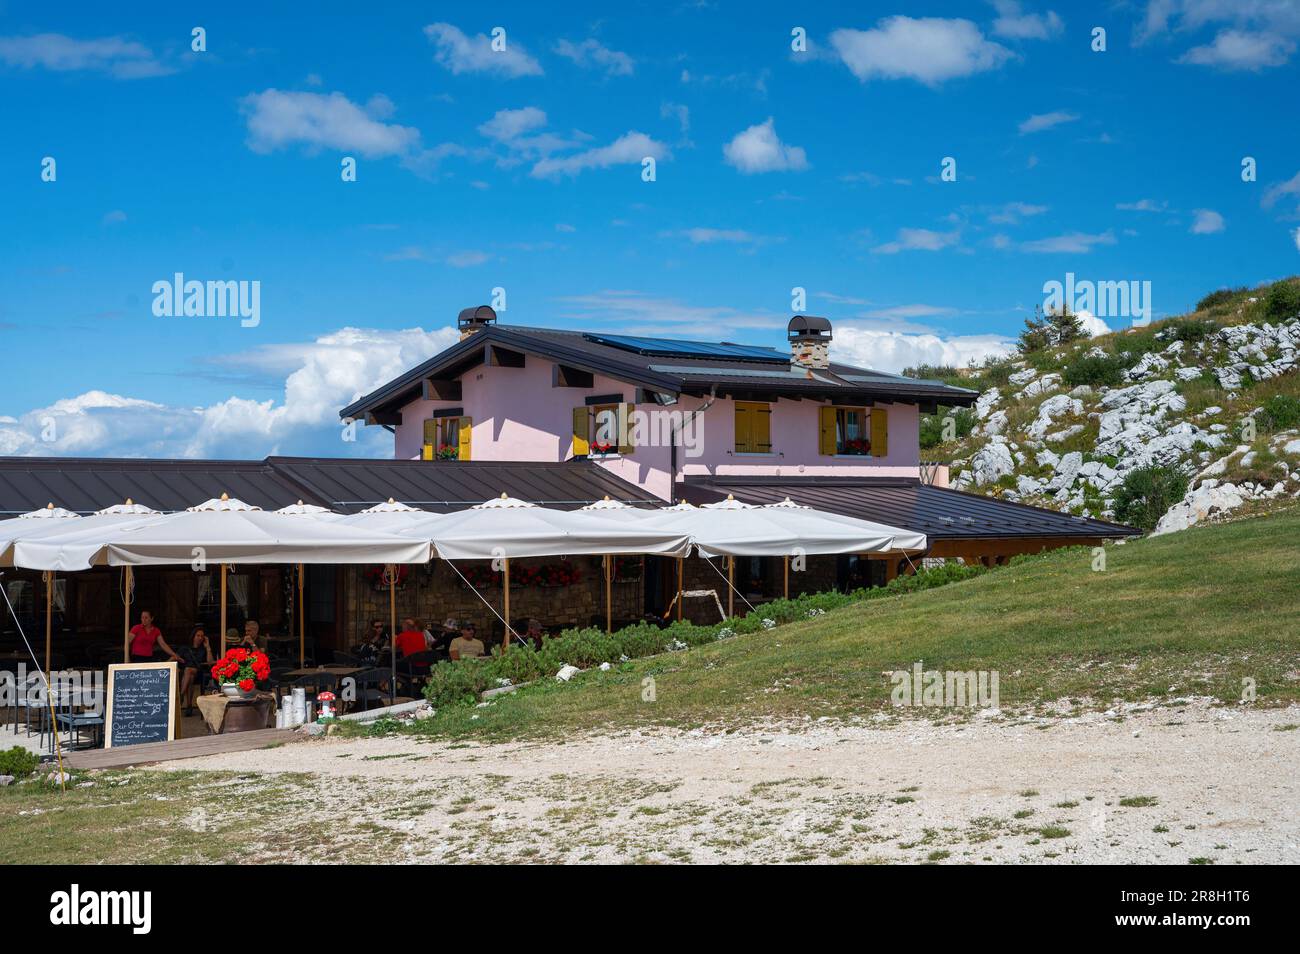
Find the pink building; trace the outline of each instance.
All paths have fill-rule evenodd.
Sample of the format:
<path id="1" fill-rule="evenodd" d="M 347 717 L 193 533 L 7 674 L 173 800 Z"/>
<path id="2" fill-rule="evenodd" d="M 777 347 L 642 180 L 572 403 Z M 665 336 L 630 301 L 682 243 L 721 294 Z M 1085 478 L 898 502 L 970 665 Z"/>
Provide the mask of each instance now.
<path id="1" fill-rule="evenodd" d="M 1017 552 L 1131 532 L 1125 528 L 934 486 L 934 469 L 922 466 L 919 445 L 919 418 L 942 407 L 969 407 L 979 394 L 968 389 L 836 363 L 828 357 L 833 328 L 825 317 L 794 316 L 783 348 L 499 325 L 492 309 L 482 305 L 459 314 L 460 342 L 343 409 L 340 416 L 392 429 L 396 459 L 428 460 L 432 466 L 491 461 L 555 463 L 590 460 L 630 484 L 665 501 L 704 501 L 728 494 L 762 503 L 789 497 L 819 508 L 927 532 L 934 540 L 933 553 L 991 560 Z"/>

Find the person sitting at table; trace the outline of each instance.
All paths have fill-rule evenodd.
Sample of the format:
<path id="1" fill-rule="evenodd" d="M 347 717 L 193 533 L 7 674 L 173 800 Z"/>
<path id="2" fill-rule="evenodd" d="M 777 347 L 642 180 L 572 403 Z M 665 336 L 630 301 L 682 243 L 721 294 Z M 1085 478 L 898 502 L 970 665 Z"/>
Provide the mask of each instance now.
<path id="1" fill-rule="evenodd" d="M 250 619 L 245 622 L 243 636 L 239 644 L 242 647 L 251 651 L 255 650 L 265 652 L 265 639 L 260 636 L 260 623 L 255 619 Z"/>
<path id="2" fill-rule="evenodd" d="M 179 648 L 179 654 L 182 660 L 182 676 L 180 690 L 180 698 L 185 709 L 185 714 L 192 715 L 200 684 L 199 673 L 201 667 L 209 667 L 215 662 L 209 640 L 202 625 L 198 625 L 193 628 L 190 645 Z"/>
<path id="3" fill-rule="evenodd" d="M 473 623 L 469 622 L 461 623 L 460 634 L 450 642 L 449 653 L 451 660 L 480 657 L 484 655 L 484 645 L 476 636 L 476 629 Z"/>
<path id="4" fill-rule="evenodd" d="M 354 654 L 363 665 L 374 665 L 378 662 L 380 657 L 388 648 L 388 634 L 381 619 L 373 619 L 363 641 L 356 647 Z"/>
<path id="5" fill-rule="evenodd" d="M 153 661 L 155 647 L 161 648 L 172 661 L 181 662 L 181 657 L 167 644 L 160 629 L 153 625 L 153 614 L 147 610 L 142 610 L 140 614 L 140 623 L 130 629 L 130 655 L 132 663 L 145 663 Z"/>
<path id="6" fill-rule="evenodd" d="M 395 642 L 399 659 L 431 648 L 429 633 L 418 627 L 414 618 L 403 618 L 403 628 L 396 638 Z"/>

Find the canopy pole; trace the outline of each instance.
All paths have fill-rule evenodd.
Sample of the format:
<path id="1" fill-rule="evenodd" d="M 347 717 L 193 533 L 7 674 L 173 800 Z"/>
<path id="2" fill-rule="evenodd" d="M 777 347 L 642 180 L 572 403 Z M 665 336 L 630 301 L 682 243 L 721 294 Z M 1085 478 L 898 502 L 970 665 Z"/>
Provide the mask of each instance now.
<path id="1" fill-rule="evenodd" d="M 128 564 L 124 569 L 124 587 L 123 591 L 124 607 L 124 641 L 123 646 L 124 652 L 123 663 L 130 663 L 130 610 L 132 587 L 132 567 Z"/>
<path id="2" fill-rule="evenodd" d="M 224 659 L 227 649 L 227 566 L 224 562 L 220 564 L 220 614 L 219 618 L 221 645 L 221 655 Z"/>
<path id="3" fill-rule="evenodd" d="M 783 558 L 783 598 L 789 600 L 789 577 L 790 559 L 788 555 Z"/>
<path id="4" fill-rule="evenodd" d="M 51 667 L 52 625 L 52 590 L 54 579 L 54 571 L 44 571 L 43 575 L 46 586 L 46 617 L 45 634 L 46 638 L 45 655 L 45 668 L 47 684 L 50 678 Z"/>
<path id="5" fill-rule="evenodd" d="M 607 634 L 612 633 L 612 555 L 604 554 L 605 583 L 606 625 Z"/>
<path id="6" fill-rule="evenodd" d="M 305 667 L 305 608 L 303 603 L 304 583 L 304 564 L 298 563 L 297 598 L 299 625 L 300 663 L 300 668 Z"/>
<path id="7" fill-rule="evenodd" d="M 502 647 L 503 653 L 509 646 L 511 629 L 510 622 L 510 562 L 508 558 L 503 558 L 503 613 L 504 631 Z"/>
<path id="8" fill-rule="evenodd" d="M 396 680 L 397 676 L 396 665 L 397 660 L 396 651 L 396 606 L 395 589 L 398 575 L 396 564 L 387 564 L 387 572 L 389 577 L 390 609 L 390 651 L 392 678 L 390 682 L 390 704 L 396 705 Z"/>
<path id="9" fill-rule="evenodd" d="M 677 620 L 681 621 L 683 617 L 682 602 L 684 567 L 684 557 L 678 556 L 677 561 L 677 596 L 676 600 Z"/>
<path id="10" fill-rule="evenodd" d="M 732 618 L 734 614 L 734 556 L 728 556 L 727 560 L 728 562 L 728 619 Z"/>

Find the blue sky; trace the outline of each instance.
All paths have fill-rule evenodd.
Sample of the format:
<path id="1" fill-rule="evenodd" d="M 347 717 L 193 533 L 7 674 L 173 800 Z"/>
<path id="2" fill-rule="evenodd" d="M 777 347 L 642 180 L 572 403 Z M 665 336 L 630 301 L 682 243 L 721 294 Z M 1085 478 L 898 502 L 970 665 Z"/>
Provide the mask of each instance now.
<path id="1" fill-rule="evenodd" d="M 807 289 L 807 311 L 834 319 L 840 357 L 891 370 L 919 360 L 963 362 L 1006 346 L 1053 278 L 1150 281 L 1155 316 L 1183 311 L 1213 287 L 1257 283 L 1300 271 L 1300 127 L 1295 117 L 1300 4 L 1265 0 L 1082 4 L 1059 3 L 805 4 L 623 3 L 614 17 L 604 5 L 374 5 L 211 7 L 0 4 L 0 209 L 0 341 L 6 384 L 0 404 L 0 453 L 147 456 L 382 453 L 390 447 L 376 428 L 353 444 L 340 441 L 337 408 L 447 344 L 456 311 L 506 289 L 508 323 L 659 333 L 780 345 L 795 286 Z M 260 320 L 154 316 L 152 286 L 180 271 L 187 279 L 260 282 Z M 342 182 L 340 162 L 355 157 L 357 181 Z M 1242 157 L 1256 160 L 1257 181 L 1242 182 Z M 956 181 L 941 180 L 943 158 L 956 159 Z M 793 29 L 806 30 L 807 52 L 792 51 Z M 1106 51 L 1092 51 L 1094 26 L 1106 29 Z M 642 181 L 643 157 L 655 158 L 655 182 Z M 493 28 L 505 29 L 505 50 L 490 49 Z M 192 50 L 193 28 L 205 29 L 206 50 Z M 42 181 L 44 158 L 55 159 L 55 181 Z"/>

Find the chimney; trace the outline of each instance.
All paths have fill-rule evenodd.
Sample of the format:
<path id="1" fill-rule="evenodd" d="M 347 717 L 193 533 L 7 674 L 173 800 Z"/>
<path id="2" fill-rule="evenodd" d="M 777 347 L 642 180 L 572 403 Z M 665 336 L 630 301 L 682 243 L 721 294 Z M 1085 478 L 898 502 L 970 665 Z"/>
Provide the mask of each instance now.
<path id="1" fill-rule="evenodd" d="M 497 316 L 493 308 L 486 305 L 475 306 L 461 310 L 457 320 L 461 341 L 470 335 L 496 321 Z"/>
<path id="2" fill-rule="evenodd" d="M 824 317 L 797 315 L 790 320 L 788 327 L 788 338 L 791 349 L 791 366 L 797 369 L 827 369 L 829 365 L 829 344 L 832 338 L 830 321 Z"/>

